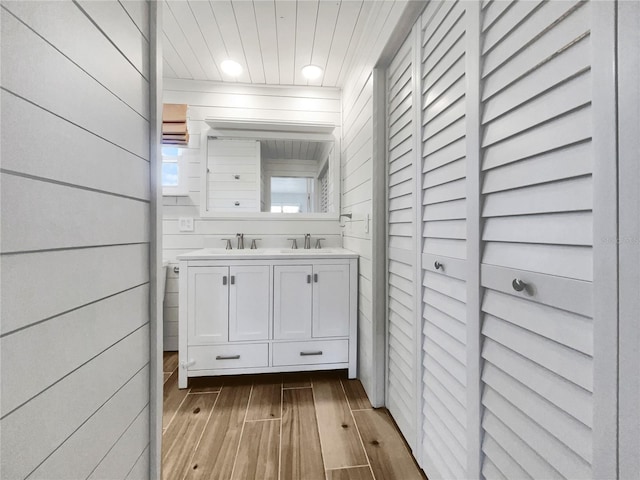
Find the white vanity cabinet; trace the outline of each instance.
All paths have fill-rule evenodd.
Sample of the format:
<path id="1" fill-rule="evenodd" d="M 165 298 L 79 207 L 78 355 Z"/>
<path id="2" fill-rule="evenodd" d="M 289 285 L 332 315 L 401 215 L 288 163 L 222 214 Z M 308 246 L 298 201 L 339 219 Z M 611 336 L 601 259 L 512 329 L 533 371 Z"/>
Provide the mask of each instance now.
<path id="1" fill-rule="evenodd" d="M 348 337 L 350 300 L 349 296 L 350 270 L 349 264 L 274 265 L 274 339 L 301 339 L 313 337 Z"/>
<path id="2" fill-rule="evenodd" d="M 230 341 L 253 340 L 265 340 L 269 338 L 270 266 L 242 266 L 225 267 L 215 266 L 200 266 L 187 268 L 187 320 L 189 345 L 206 345 Z"/>
<path id="3" fill-rule="evenodd" d="M 295 252 L 277 251 L 227 251 L 219 249 L 205 249 L 180 256 L 179 345 L 179 386 L 186 389 L 188 377 L 220 375 L 348 368 L 350 378 L 356 376 L 357 329 L 357 255 L 342 249 Z"/>

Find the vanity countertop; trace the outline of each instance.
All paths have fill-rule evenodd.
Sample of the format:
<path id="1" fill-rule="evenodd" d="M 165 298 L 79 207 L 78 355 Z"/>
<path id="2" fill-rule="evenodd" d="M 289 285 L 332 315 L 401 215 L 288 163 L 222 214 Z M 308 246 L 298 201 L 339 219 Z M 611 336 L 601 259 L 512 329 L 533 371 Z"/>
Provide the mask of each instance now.
<path id="1" fill-rule="evenodd" d="M 197 250 L 176 256 L 178 260 L 210 260 L 233 259 L 289 259 L 312 258 L 357 258 L 358 254 L 342 248 L 327 247 L 319 249 L 268 248 L 248 249 L 235 249 L 227 250 L 223 248 L 209 248 Z"/>

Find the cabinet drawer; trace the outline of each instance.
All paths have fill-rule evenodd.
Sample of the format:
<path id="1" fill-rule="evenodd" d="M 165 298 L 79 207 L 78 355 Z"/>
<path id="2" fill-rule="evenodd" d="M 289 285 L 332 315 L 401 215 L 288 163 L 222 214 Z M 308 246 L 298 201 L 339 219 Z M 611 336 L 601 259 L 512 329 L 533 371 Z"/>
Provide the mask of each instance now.
<path id="1" fill-rule="evenodd" d="M 313 341 L 297 342 L 273 343 L 273 366 L 280 366 L 303 365 L 334 363 L 344 363 L 348 362 L 348 355 L 349 343 L 347 339 L 343 340 Z"/>
<path id="2" fill-rule="evenodd" d="M 190 346 L 188 349 L 188 361 L 193 363 L 187 368 L 191 371 L 200 370 L 235 368 L 260 367 L 267 367 L 269 362 L 268 344 L 262 344 L 223 345 L 201 346 Z"/>

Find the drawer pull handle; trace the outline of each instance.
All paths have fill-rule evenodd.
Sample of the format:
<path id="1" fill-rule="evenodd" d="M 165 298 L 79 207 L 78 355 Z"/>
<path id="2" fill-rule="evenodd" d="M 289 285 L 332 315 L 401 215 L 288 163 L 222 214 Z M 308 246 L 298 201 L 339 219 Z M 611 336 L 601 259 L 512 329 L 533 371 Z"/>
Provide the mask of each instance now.
<path id="1" fill-rule="evenodd" d="M 235 276 L 233 275 L 231 276 L 230 277 L 230 281 L 231 285 L 234 285 L 235 283 Z"/>
<path id="2" fill-rule="evenodd" d="M 317 283 L 318 281 L 318 274 L 314 274 L 314 282 Z"/>
<path id="3" fill-rule="evenodd" d="M 435 261 L 434 266 L 436 270 L 440 270 L 440 269 L 444 270 L 444 265 L 438 261 Z"/>
<path id="4" fill-rule="evenodd" d="M 521 280 L 516 278 L 512 282 L 512 286 L 515 291 L 520 292 L 526 289 L 527 284 Z"/>
<path id="5" fill-rule="evenodd" d="M 311 282 L 311 275 L 307 275 L 307 284 L 310 284 Z"/>
<path id="6" fill-rule="evenodd" d="M 234 204 L 236 206 L 240 206 L 240 202 L 239 201 L 235 201 Z"/>
<path id="7" fill-rule="evenodd" d="M 239 354 L 237 355 L 220 355 L 216 356 L 216 360 L 235 360 L 240 359 L 240 355 Z"/>
<path id="8" fill-rule="evenodd" d="M 322 355 L 323 353 L 321 350 L 319 351 L 312 351 L 308 352 L 302 351 L 300 352 L 300 356 L 315 356 Z"/>
<path id="9" fill-rule="evenodd" d="M 173 272 L 176 274 L 179 274 L 179 270 L 180 270 L 178 266 L 174 266 L 173 268 Z"/>
<path id="10" fill-rule="evenodd" d="M 227 284 L 227 276 L 223 276 L 222 281 L 223 285 L 226 286 Z"/>

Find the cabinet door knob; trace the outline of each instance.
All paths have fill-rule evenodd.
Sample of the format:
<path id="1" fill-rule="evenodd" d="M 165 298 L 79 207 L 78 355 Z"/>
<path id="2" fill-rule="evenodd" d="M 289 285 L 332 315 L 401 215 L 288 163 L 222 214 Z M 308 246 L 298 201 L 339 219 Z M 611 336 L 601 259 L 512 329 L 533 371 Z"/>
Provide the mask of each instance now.
<path id="1" fill-rule="evenodd" d="M 222 281 L 223 285 L 227 285 L 227 276 L 223 276 Z"/>
<path id="2" fill-rule="evenodd" d="M 321 350 L 319 351 L 302 351 L 300 352 L 300 356 L 315 356 L 322 355 L 323 353 Z"/>
<path id="3" fill-rule="evenodd" d="M 434 264 L 434 266 L 436 270 L 440 270 L 440 269 L 444 270 L 444 268 L 443 264 L 438 261 L 435 261 Z"/>
<path id="4" fill-rule="evenodd" d="M 235 284 L 235 276 L 233 275 L 231 276 L 230 277 L 230 284 L 233 285 Z"/>
<path id="5" fill-rule="evenodd" d="M 307 275 L 307 284 L 310 284 L 311 282 L 311 275 Z"/>
<path id="6" fill-rule="evenodd" d="M 239 354 L 237 355 L 220 355 L 216 356 L 216 360 L 233 360 L 240 359 L 240 355 Z"/>
<path id="7" fill-rule="evenodd" d="M 314 282 L 317 283 L 318 281 L 318 274 L 314 274 Z"/>
<path id="8" fill-rule="evenodd" d="M 512 286 L 515 291 L 520 292 L 524 290 L 526 288 L 527 284 L 521 280 L 516 278 L 512 282 Z"/>

